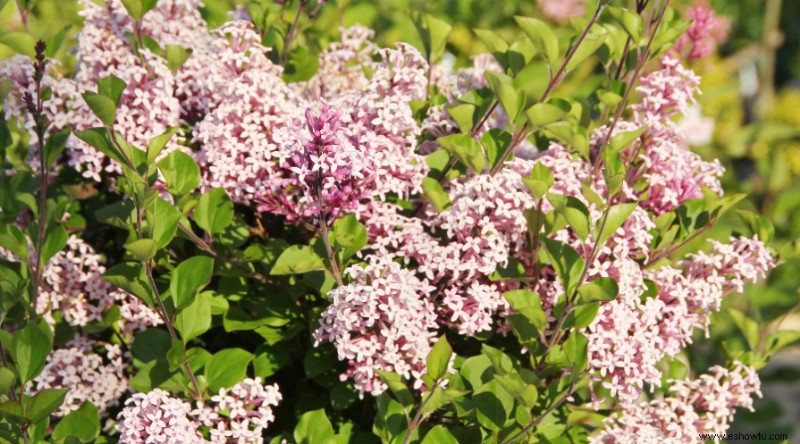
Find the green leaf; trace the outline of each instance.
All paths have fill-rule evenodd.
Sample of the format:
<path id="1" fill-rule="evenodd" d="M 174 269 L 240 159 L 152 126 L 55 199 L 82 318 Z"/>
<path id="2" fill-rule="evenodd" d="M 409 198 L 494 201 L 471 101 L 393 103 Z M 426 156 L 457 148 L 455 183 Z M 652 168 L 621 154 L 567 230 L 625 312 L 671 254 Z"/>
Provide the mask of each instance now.
<path id="1" fill-rule="evenodd" d="M 542 303 L 539 295 L 529 290 L 512 290 L 504 293 L 503 295 L 513 309 L 527 318 L 540 332 L 543 331 L 547 323 L 547 316 L 543 309 Z"/>
<path id="2" fill-rule="evenodd" d="M 744 336 L 750 349 L 750 350 L 757 351 L 760 340 L 760 333 L 758 323 L 742 312 L 734 309 L 729 309 L 728 312 L 733 320 Z"/>
<path id="3" fill-rule="evenodd" d="M 438 180 L 426 176 L 422 181 L 422 185 L 423 193 L 427 201 L 429 201 L 437 210 L 440 213 L 446 210 L 452 206 L 452 202 L 447 194 L 442 187 Z"/>
<path id="4" fill-rule="evenodd" d="M 363 224 L 360 223 L 354 214 L 350 214 L 338 219 L 334 222 L 332 231 L 334 236 L 335 244 L 339 246 L 353 249 L 357 251 L 364 247 L 367 242 L 367 231 Z"/>
<path id="5" fill-rule="evenodd" d="M 492 90 L 497 96 L 499 101 L 506 113 L 512 123 L 519 117 L 526 103 L 525 93 L 515 80 L 503 74 L 487 70 L 484 74 Z"/>
<path id="6" fill-rule="evenodd" d="M 622 132 L 621 132 L 611 137 L 610 144 L 613 149 L 621 154 L 624 151 L 642 135 L 647 128 L 646 126 L 642 126 L 635 130 Z"/>
<path id="7" fill-rule="evenodd" d="M 159 171 L 162 173 L 167 183 L 167 189 L 171 194 L 180 195 L 188 193 L 195 189 L 200 183 L 200 169 L 190 155 L 177 150 L 169 153 L 161 160 L 157 163 Z"/>
<path id="8" fill-rule="evenodd" d="M 300 274 L 312 271 L 324 269 L 324 264 L 322 259 L 315 253 L 313 249 L 307 246 L 293 245 L 284 250 L 278 258 L 270 272 L 271 275 L 277 275 Z"/>
<path id="9" fill-rule="evenodd" d="M 170 348 L 167 353 L 166 356 L 170 371 L 173 372 L 177 371 L 184 363 L 185 350 L 183 342 L 179 340 L 172 340 Z"/>
<path id="10" fill-rule="evenodd" d="M 449 24 L 428 14 L 414 14 L 413 21 L 423 43 L 426 57 L 430 63 L 434 61 L 443 53 L 447 41 L 447 37 L 452 28 Z"/>
<path id="11" fill-rule="evenodd" d="M 582 305 L 594 302 L 602 302 L 614 300 L 618 293 L 618 286 L 615 280 L 609 277 L 602 277 L 579 286 L 577 290 L 578 296 L 576 302 L 577 305 Z"/>
<path id="12" fill-rule="evenodd" d="M 208 331 L 211 326 L 212 317 L 211 312 L 211 306 L 209 298 L 202 295 L 195 298 L 193 302 L 180 311 L 175 318 L 175 329 L 179 331 L 185 344 L 192 339 Z"/>
<path id="13" fill-rule="evenodd" d="M 204 256 L 195 256 L 184 261 L 176 267 L 170 282 L 170 293 L 174 301 L 175 307 L 179 310 L 188 306 L 193 302 L 198 292 L 210 282 L 213 270 L 214 259 Z"/>
<path id="14" fill-rule="evenodd" d="M 104 154 L 121 165 L 126 165 L 126 161 L 122 154 L 114 144 L 108 132 L 105 128 L 92 128 L 80 131 L 75 131 L 74 134 L 81 140 L 93 147 L 97 149 Z"/>
<path id="15" fill-rule="evenodd" d="M 154 294 L 146 277 L 144 268 L 140 262 L 125 262 L 116 265 L 107 270 L 103 275 L 104 279 L 113 285 L 143 300 L 148 306 L 153 307 L 155 303 Z"/>
<path id="16" fill-rule="evenodd" d="M 429 353 L 426 360 L 427 366 L 427 374 L 435 381 L 436 381 L 444 377 L 447 372 L 448 366 L 453 353 L 452 349 L 445 336 L 443 334 L 437 341 Z"/>
<path id="17" fill-rule="evenodd" d="M 532 171 L 531 176 L 523 177 L 522 181 L 530 190 L 532 195 L 537 201 L 543 198 L 554 184 L 554 178 L 553 174 L 549 168 L 540 162 L 537 162 Z"/>
<path id="18" fill-rule="evenodd" d="M 142 262 L 146 262 L 153 258 L 157 251 L 157 244 L 155 240 L 151 239 L 139 239 L 130 242 L 124 245 L 124 248 L 130 252 L 136 259 Z"/>
<path id="19" fill-rule="evenodd" d="M 272 375 L 278 370 L 291 362 L 293 358 L 292 352 L 288 348 L 280 345 L 274 346 L 260 347 L 256 351 L 256 355 L 253 362 L 254 375 L 262 378 L 266 378 Z"/>
<path id="20" fill-rule="evenodd" d="M 538 52 L 544 55 L 551 68 L 555 66 L 559 55 L 559 50 L 558 39 L 550 27 L 545 23 L 537 19 L 526 17 L 521 17 L 517 16 L 515 19 L 519 25 L 530 39 L 533 44 L 536 48 Z"/>
<path id="21" fill-rule="evenodd" d="M 105 126 L 109 128 L 113 127 L 116 117 L 116 105 L 112 99 L 104 95 L 103 95 L 88 91 L 83 94 L 84 100 L 92 111 Z"/>
<path id="22" fill-rule="evenodd" d="M 607 36 L 607 32 L 604 28 L 595 27 L 592 32 L 589 33 L 580 45 L 575 51 L 573 56 L 567 64 L 566 70 L 567 72 L 571 71 L 599 49 L 605 41 Z"/>
<path id="23" fill-rule="evenodd" d="M 124 81 L 112 74 L 97 81 L 98 90 L 97 93 L 110 99 L 114 105 L 115 110 L 119 104 L 122 94 L 127 86 Z"/>
<path id="24" fill-rule="evenodd" d="M 201 228 L 211 234 L 221 233 L 232 222 L 234 212 L 233 203 L 223 188 L 215 188 L 203 194 L 199 199 L 195 208 L 194 219 Z"/>
<path id="25" fill-rule="evenodd" d="M 66 246 L 69 236 L 66 229 L 60 224 L 48 229 L 42 248 L 41 263 L 44 264 L 48 262 L 51 258 Z"/>
<path id="26" fill-rule="evenodd" d="M 595 235 L 597 244 L 601 246 L 622 226 L 638 205 L 637 203 L 622 203 L 613 206 L 608 209 L 608 216 L 601 232 L 599 232 L 600 226 L 598 225 Z"/>
<path id="27" fill-rule="evenodd" d="M 505 153 L 510 147 L 512 142 L 512 135 L 508 132 L 498 128 L 493 128 L 484 133 L 480 141 L 485 151 L 488 162 L 488 169 L 491 170 L 495 168 Z"/>
<path id="28" fill-rule="evenodd" d="M 477 409 L 477 418 L 480 424 L 490 430 L 497 432 L 503 429 L 510 420 L 514 404 L 514 397 L 506 390 L 496 380 L 492 380 L 475 391 L 472 398 Z"/>
<path id="29" fill-rule="evenodd" d="M 23 328 L 14 333 L 12 337 L 10 353 L 15 362 L 20 380 L 24 383 L 29 381 L 41 373 L 52 346 L 50 336 L 34 323 L 28 322 Z"/>
<path id="30" fill-rule="evenodd" d="M 12 253 L 21 260 L 27 264 L 29 260 L 29 252 L 27 239 L 21 230 L 14 226 L 9 224 L 2 224 L 0 227 L 0 247 L 4 248 Z"/>
<path id="31" fill-rule="evenodd" d="M 123 5 L 133 19 L 138 21 L 138 20 L 142 19 L 145 14 L 156 7 L 157 3 L 157 0 L 121 0 Z"/>
<path id="32" fill-rule="evenodd" d="M 490 360 L 494 369 L 495 369 L 496 375 L 503 375 L 513 373 L 515 373 L 514 363 L 509 356 L 499 349 L 490 346 L 486 344 L 482 344 L 481 347 L 482 354 L 486 355 Z"/>
<path id="33" fill-rule="evenodd" d="M 376 370 L 376 374 L 381 377 L 391 391 L 395 396 L 398 402 L 405 407 L 411 407 L 414 403 L 414 398 L 401 376 L 395 373 Z"/>
<path id="34" fill-rule="evenodd" d="M 297 425 L 294 430 L 293 436 L 297 444 L 323 444 L 328 442 L 335 435 L 333 427 L 330 421 L 327 417 L 323 409 L 306 412 L 301 416 Z"/>
<path id="35" fill-rule="evenodd" d="M 177 131 L 178 127 L 170 127 L 163 133 L 151 139 L 147 146 L 146 157 L 148 165 L 153 163 L 164 148 Z"/>
<path id="36" fill-rule="evenodd" d="M 166 45 L 165 50 L 165 55 L 167 62 L 167 66 L 174 74 L 179 70 L 192 54 L 192 48 L 185 48 L 175 45 Z"/>
<path id="37" fill-rule="evenodd" d="M 211 392 L 217 392 L 222 388 L 227 388 L 232 386 L 241 381 L 245 378 L 247 367 L 253 358 L 252 354 L 240 348 L 228 348 L 214 354 L 206 365 L 204 373 Z"/>
<path id="38" fill-rule="evenodd" d="M 537 103 L 531 106 L 526 112 L 527 117 L 534 127 L 544 128 L 554 123 L 565 119 L 569 114 L 572 108 L 568 101 L 561 99 L 551 99 L 543 103 Z"/>
<path id="39" fill-rule="evenodd" d="M 532 409 L 537 405 L 538 391 L 535 385 L 526 383 L 519 375 L 496 375 L 495 378 L 499 384 L 523 405 L 528 410 Z"/>
<path id="40" fill-rule="evenodd" d="M 437 425 L 429 431 L 426 434 L 423 440 L 422 439 L 422 444 L 458 444 L 459 442 L 453 434 L 448 430 L 446 426 L 442 425 Z"/>
<path id="41" fill-rule="evenodd" d="M 14 385 L 16 381 L 16 377 L 13 371 L 6 367 L 0 367 L 0 394 L 7 395 L 12 385 Z"/>
<path id="42" fill-rule="evenodd" d="M 76 437 L 82 442 L 92 442 L 100 435 L 100 424 L 98 411 L 96 407 L 89 402 L 84 402 L 78 409 L 70 413 L 60 420 L 53 431 L 52 439 L 59 440 L 68 437 Z"/>
<path id="43" fill-rule="evenodd" d="M 480 29 L 475 29 L 474 32 L 478 38 L 495 58 L 503 68 L 508 68 L 508 58 L 506 53 L 509 48 L 508 42 L 497 33 L 493 31 Z"/>
<path id="44" fill-rule="evenodd" d="M 571 295 L 580 278 L 584 265 L 584 261 L 572 247 L 565 243 L 555 240 L 547 238 L 541 238 L 542 241 L 545 246 L 545 250 L 558 276 L 562 283 L 567 295 Z"/>
<path id="45" fill-rule="evenodd" d="M 569 314 L 568 319 L 572 317 L 572 324 L 574 328 L 581 329 L 590 325 L 594 320 L 599 310 L 599 302 L 595 302 L 584 305 L 578 307 Z"/>
<path id="46" fill-rule="evenodd" d="M 602 158 L 604 167 L 603 172 L 604 178 L 608 192 L 612 196 L 618 194 L 625 179 L 626 171 L 619 152 L 607 148 L 602 150 Z"/>
<path id="47" fill-rule="evenodd" d="M 165 330 L 158 328 L 152 327 L 136 334 L 134 341 L 131 347 L 131 352 L 134 358 L 145 363 L 164 358 L 168 352 L 171 346 L 171 339 L 169 334 Z"/>
<path id="48" fill-rule="evenodd" d="M 32 58 L 35 54 L 35 47 L 36 41 L 32 36 L 32 35 L 26 32 L 2 32 L 0 35 L 0 44 L 4 44 L 10 48 L 15 52 L 19 54 L 28 56 Z M 3 30 L 5 31 L 9 28 L 4 25 Z"/>
<path id="49" fill-rule="evenodd" d="M 582 241 L 585 241 L 588 236 L 590 230 L 591 220 L 588 208 L 581 201 L 574 197 L 570 196 L 564 196 L 553 194 L 548 194 L 547 198 L 553 206 L 555 210 L 565 218 L 569 226 Z"/>
<path id="50" fill-rule="evenodd" d="M 571 365 L 573 380 L 576 380 L 584 369 L 585 369 L 588 362 L 588 354 L 587 350 L 588 340 L 583 334 L 578 331 L 572 331 L 569 337 L 564 343 L 563 349 L 568 361 Z"/>
<path id="51" fill-rule="evenodd" d="M 767 340 L 767 352 L 771 355 L 785 347 L 794 343 L 800 340 L 800 331 L 796 330 L 777 330 L 770 334 Z"/>
<path id="52" fill-rule="evenodd" d="M 34 424 L 39 422 L 49 417 L 54 410 L 61 406 L 69 389 L 43 389 L 31 398 L 26 405 L 26 412 L 25 416 Z"/>
<path id="53" fill-rule="evenodd" d="M 159 249 L 165 248 L 172 240 L 175 236 L 181 215 L 173 205 L 160 197 L 156 197 L 153 201 L 152 205 L 147 209 L 147 220 L 151 231 L 152 237 L 156 242 L 156 248 Z"/>
<path id="54" fill-rule="evenodd" d="M 20 424 L 28 424 L 30 421 L 25 417 L 24 410 L 22 406 L 18 401 L 9 400 L 0 404 L 0 414 L 15 423 Z"/>
<path id="55" fill-rule="evenodd" d="M 471 104 L 458 104 L 446 108 L 447 113 L 453 118 L 461 132 L 468 133 L 472 130 L 475 123 L 476 106 Z"/>
<path id="56" fill-rule="evenodd" d="M 606 10 L 624 30 L 632 40 L 635 48 L 641 40 L 643 23 L 640 16 L 631 10 L 619 7 L 607 6 Z"/>
<path id="57" fill-rule="evenodd" d="M 485 166 L 485 158 L 481 147 L 478 141 L 466 134 L 454 134 L 437 139 L 438 141 L 446 151 L 455 156 L 465 165 L 476 173 L 481 173 Z"/>

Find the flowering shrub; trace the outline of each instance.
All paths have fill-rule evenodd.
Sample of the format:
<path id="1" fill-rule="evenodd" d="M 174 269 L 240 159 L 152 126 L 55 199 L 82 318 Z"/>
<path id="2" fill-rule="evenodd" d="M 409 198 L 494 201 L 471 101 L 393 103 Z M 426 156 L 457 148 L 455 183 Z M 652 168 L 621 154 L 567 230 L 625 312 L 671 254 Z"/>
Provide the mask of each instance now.
<path id="1" fill-rule="evenodd" d="M 797 339 L 762 329 L 741 311 L 730 310 L 749 347 L 731 347 L 715 366 L 692 360 L 692 346 L 710 333 L 727 297 L 766 277 L 778 260 L 769 248 L 770 222 L 742 210 L 752 230 L 708 240 L 710 231 L 743 196 L 723 193 L 723 166 L 692 151 L 692 125 L 700 79 L 685 63 L 710 55 L 724 36 L 724 21 L 703 5 L 688 10 L 686 22 L 665 2 L 637 1 L 633 10 L 600 1 L 540 2 L 542 18 L 560 23 L 572 18 L 578 32 L 532 17 L 516 17 L 520 32 L 512 42 L 489 30 L 475 30 L 491 54 L 477 55 L 469 67 L 455 68 L 444 57 L 450 25 L 426 14 L 413 16 L 421 45 L 378 46 L 371 30 L 359 25 L 341 29 L 338 38 L 303 65 L 302 25 L 315 19 L 327 2 L 295 1 L 292 19 L 264 24 L 240 7 L 222 27 L 208 29 L 197 0 L 83 0 L 74 71 L 64 70 L 38 42 L 33 58 L 20 55 L 0 63 L 3 102 L 0 240 L 2 436 L 13 442 L 228 443 L 295 442 L 688 442 L 702 433 L 725 433 L 737 408 L 750 408 L 761 393 L 757 372 L 775 351 Z M 565 88 L 568 82 L 589 75 L 591 88 Z"/>

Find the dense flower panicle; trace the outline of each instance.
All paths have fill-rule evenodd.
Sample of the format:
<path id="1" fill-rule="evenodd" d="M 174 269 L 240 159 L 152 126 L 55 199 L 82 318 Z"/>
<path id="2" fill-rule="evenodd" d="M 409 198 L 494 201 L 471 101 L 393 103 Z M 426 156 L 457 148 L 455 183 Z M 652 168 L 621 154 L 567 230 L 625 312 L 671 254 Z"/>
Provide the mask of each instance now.
<path id="1" fill-rule="evenodd" d="M 191 55 L 176 74 L 176 93 L 181 103 L 183 116 L 190 122 L 198 122 L 221 103 L 235 101 L 252 108 L 243 110 L 242 116 L 259 111 L 258 104 L 263 102 L 252 102 L 259 96 L 255 94 L 242 96 L 246 91 L 240 82 L 258 87 L 258 80 L 271 79 L 259 92 L 274 94 L 271 98 L 289 95 L 285 87 L 273 93 L 270 88 L 278 86 L 282 68 L 272 63 L 267 56 L 271 49 L 261 45 L 261 38 L 250 21 L 236 20 L 227 23 L 214 30 L 199 41 L 207 44 L 197 46 Z M 269 101 L 264 101 L 267 110 L 261 112 L 269 114 Z"/>
<path id="2" fill-rule="evenodd" d="M 147 393 L 136 393 L 126 401 L 125 406 L 120 412 L 117 418 L 118 422 L 117 429 L 120 433 L 119 444 L 171 444 L 208 443 L 198 431 L 199 423 L 190 417 L 191 407 L 188 403 L 176 398 L 171 397 L 169 393 L 160 389 L 156 389 Z"/>
<path id="3" fill-rule="evenodd" d="M 690 199 L 703 198 L 703 186 L 721 196 L 722 189 L 718 178 L 725 172 L 718 160 L 706 162 L 697 154 L 687 149 L 693 135 L 687 135 L 672 121 L 673 117 L 690 113 L 695 103 L 694 96 L 699 93 L 699 79 L 694 73 L 680 65 L 678 59 L 666 57 L 662 59 L 662 69 L 653 72 L 642 78 L 636 90 L 641 95 L 641 102 L 632 105 L 633 121 L 621 121 L 614 129 L 613 134 L 645 128 L 641 137 L 626 150 L 625 155 L 632 158 L 638 155 L 636 166 L 629 171 L 627 180 L 630 187 L 641 179 L 647 182 L 646 191 L 632 193 L 644 196 L 640 205 L 658 215 L 671 211 Z M 608 128 L 600 127 L 592 135 L 592 143 L 595 147 L 607 138 Z"/>
<path id="4" fill-rule="evenodd" d="M 353 140 L 341 127 L 342 111 L 324 105 L 318 116 L 313 108 L 306 109 L 304 128 L 296 128 L 288 131 L 294 134 L 302 135 L 294 143 L 284 146 L 277 155 L 279 168 L 269 180 L 268 186 L 259 197 L 259 210 L 285 215 L 289 221 L 301 219 L 321 220 L 328 225 L 338 216 L 356 210 L 361 200 L 370 196 L 370 190 L 374 177 L 374 162 L 363 151 L 357 140 Z"/>
<path id="5" fill-rule="evenodd" d="M 712 241 L 713 249 L 708 253 L 699 253 L 678 264 L 678 268 L 666 267 L 642 272 L 636 263 L 617 260 L 602 274 L 612 276 L 619 282 L 619 295 L 615 300 L 602 305 L 595 321 L 588 328 L 589 367 L 594 371 L 593 377 L 625 404 L 636 400 L 645 384 L 660 385 L 661 372 L 655 366 L 663 357 L 674 357 L 690 342 L 695 328 L 706 329 L 712 312 L 719 311 L 724 295 L 743 291 L 744 282 L 754 282 L 774 266 L 774 262 L 759 239 L 737 238 L 726 244 Z M 646 288 L 645 279 L 651 280 L 657 288 L 657 294 L 642 301 L 641 296 Z"/>
<path id="6" fill-rule="evenodd" d="M 202 189 L 223 187 L 235 202 L 250 203 L 263 188 L 267 187 L 272 176 L 277 176 L 278 165 L 277 158 L 282 147 L 295 143 L 298 139 L 286 129 L 293 127 L 302 117 L 302 109 L 295 105 L 295 99 L 291 90 L 280 78 L 280 69 L 271 64 L 263 53 L 264 49 L 257 43 L 251 43 L 257 48 L 246 50 L 252 58 L 261 51 L 264 59 L 250 69 L 246 67 L 250 59 L 241 54 L 230 54 L 229 66 L 224 72 L 232 77 L 229 81 L 221 80 L 215 93 L 219 95 L 218 104 L 208 103 L 214 109 L 196 126 L 194 138 L 202 147 L 194 156 L 203 173 Z M 241 31 L 240 27 L 245 26 L 247 31 L 244 35 L 252 39 L 253 30 L 243 22 L 237 22 L 237 26 L 229 26 L 230 32 Z M 234 40 L 232 44 L 241 45 L 244 40 Z M 243 73 L 235 73 L 243 65 Z M 209 85 L 214 82 L 205 78 Z M 246 62 L 238 62 L 241 57 Z M 224 56 L 220 61 L 225 62 Z"/>
<path id="7" fill-rule="evenodd" d="M 163 323 L 157 313 L 135 297 L 111 286 L 102 276 L 105 271 L 102 256 L 96 253 L 92 247 L 77 236 L 72 235 L 68 238 L 66 247 L 51 258 L 46 265 L 43 272 L 43 285 L 34 308 L 49 324 L 54 325 L 58 316 L 72 326 L 82 327 L 92 322 L 102 321 L 103 317 L 111 307 L 116 305 L 120 310 L 120 327 L 124 333 L 132 333 Z M 0 256 L 17 263 L 18 258 L 10 252 L 0 247 Z"/>
<path id="8" fill-rule="evenodd" d="M 497 330 L 497 316 L 505 314 L 511 309 L 503 295 L 504 290 L 498 283 L 486 282 L 482 280 L 475 280 L 459 285 L 454 285 L 444 289 L 441 301 L 443 310 L 439 323 L 447 325 L 453 325 L 461 335 L 474 336 L 478 333 Z"/>
<path id="9" fill-rule="evenodd" d="M 687 31 L 681 35 L 672 51 L 680 55 L 686 52 L 685 57 L 689 59 L 697 59 L 704 58 L 714 53 L 719 45 L 725 41 L 730 31 L 730 21 L 725 17 L 718 17 L 710 6 L 702 1 L 688 9 L 684 15 L 691 23 Z"/>
<path id="10" fill-rule="evenodd" d="M 594 444 L 662 443 L 677 444 L 694 441 L 701 433 L 716 434 L 725 434 L 737 408 L 753 409 L 753 395 L 761 397 L 760 382 L 755 370 L 736 361 L 732 369 L 716 366 L 710 369 L 710 374 L 705 374 L 694 380 L 672 380 L 668 396 L 664 399 L 638 403 L 625 406 L 619 415 L 605 420 L 606 429 L 596 436 L 590 438 L 590 442 Z"/>
<path id="11" fill-rule="evenodd" d="M 45 389 L 68 389 L 64 402 L 54 413 L 55 416 L 63 416 L 79 408 L 83 402 L 91 402 L 102 415 L 108 408 L 118 405 L 119 398 L 126 392 L 128 387 L 120 345 L 102 344 L 105 349 L 104 356 L 93 351 L 101 345 L 87 338 L 77 336 L 63 348 L 57 349 L 48 356 L 44 369 L 33 381 L 37 391 Z"/>
<path id="12" fill-rule="evenodd" d="M 743 238 L 731 238 L 729 245 L 711 240 L 713 247 L 709 253 L 702 252 L 692 255 L 678 264 L 679 268 L 663 267 L 647 273 L 647 277 L 657 285 L 659 293 L 658 297 L 664 304 L 662 317 L 659 327 L 659 333 L 664 343 L 665 352 L 672 356 L 676 355 L 686 344 L 691 343 L 691 336 L 695 327 L 707 330 L 710 313 L 720 309 L 723 298 L 729 294 L 743 291 L 745 282 L 755 282 L 766 274 L 775 264 L 762 242 L 757 237 L 753 239 Z"/>
<path id="13" fill-rule="evenodd" d="M 659 215 L 673 210 L 688 200 L 704 197 L 703 186 L 720 195 L 723 193 L 719 178 L 725 171 L 717 159 L 712 162 L 703 161 L 699 155 L 684 148 L 681 143 L 680 139 L 673 138 L 666 134 L 661 134 L 647 147 L 641 157 L 643 165 L 642 178 L 646 179 L 649 184 L 647 197 L 642 205 Z M 669 133 L 667 129 L 663 132 Z"/>
<path id="14" fill-rule="evenodd" d="M 460 280 L 469 281 L 479 273 L 486 275 L 490 274 L 500 267 L 507 265 L 509 256 L 525 247 L 528 225 L 524 212 L 534 207 L 535 202 L 526 186 L 522 181 L 523 174 L 529 174 L 535 163 L 522 159 L 515 159 L 508 166 L 493 176 L 482 174 L 451 182 L 448 192 L 453 205 L 438 215 L 432 208 L 431 210 L 429 226 L 443 230 L 447 235 L 449 247 L 457 250 L 460 261 L 459 267 L 448 272 L 450 278 L 454 281 Z"/>
<path id="15" fill-rule="evenodd" d="M 654 121 L 663 122 L 678 114 L 686 114 L 689 108 L 695 101 L 695 96 L 700 93 L 699 86 L 700 78 L 691 70 L 682 66 L 679 59 L 668 57 L 661 58 L 662 68 L 641 78 L 636 89 L 641 98 L 640 102 L 632 106 L 638 122 L 645 124 L 650 124 Z"/>
<path id="16" fill-rule="evenodd" d="M 252 379 L 248 378 L 227 389 L 220 389 L 217 395 L 212 396 L 209 405 L 202 405 L 191 413 L 200 424 L 209 428 L 210 442 L 217 444 L 225 444 L 231 442 L 246 444 L 263 444 L 263 431 L 275 420 L 272 410 L 283 399 L 276 385 L 262 385 L 260 378 Z"/>
<path id="17" fill-rule="evenodd" d="M 363 393 L 380 394 L 387 388 L 375 371 L 379 370 L 397 373 L 414 382 L 415 387 L 420 387 L 422 383 L 420 377 L 425 372 L 426 358 L 435 339 L 437 326 L 434 307 L 428 298 L 434 288 L 397 263 L 378 258 L 374 258 L 365 268 L 354 266 L 345 271 L 354 281 L 329 292 L 333 302 L 322 314 L 319 328 L 314 335 L 317 345 L 322 341 L 332 342 L 337 350 L 339 359 L 347 362 L 350 369 L 341 377 L 354 379 L 356 389 Z"/>

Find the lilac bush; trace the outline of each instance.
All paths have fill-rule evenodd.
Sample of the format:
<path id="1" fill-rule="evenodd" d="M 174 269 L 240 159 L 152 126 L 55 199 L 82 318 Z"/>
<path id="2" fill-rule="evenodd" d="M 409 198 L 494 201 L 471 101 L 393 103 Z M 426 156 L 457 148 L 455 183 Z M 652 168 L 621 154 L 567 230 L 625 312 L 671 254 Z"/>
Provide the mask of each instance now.
<path id="1" fill-rule="evenodd" d="M 541 17 L 516 17 L 520 29 L 512 41 L 490 30 L 475 30 L 489 52 L 458 68 L 445 55 L 450 24 L 429 15 L 414 14 L 420 44 L 377 45 L 374 32 L 362 26 L 342 27 L 311 62 L 301 65 L 304 26 L 330 5 L 323 1 L 276 2 L 273 9 L 297 18 L 267 25 L 240 8 L 218 29 L 205 25 L 198 0 L 83 0 L 74 71 L 45 56 L 46 44 L 38 44 L 34 59 L 22 55 L 0 62 L 3 103 L 0 239 L 2 436 L 13 442 L 222 443 L 433 442 L 692 442 L 702 433 L 725 433 L 738 407 L 750 409 L 761 388 L 757 372 L 779 347 L 758 337 L 758 323 L 733 309 L 750 348 L 730 348 L 712 365 L 693 358 L 692 349 L 715 329 L 714 314 L 726 309 L 725 298 L 766 277 L 779 260 L 769 246 L 767 223 L 753 233 L 735 233 L 718 223 L 744 196 L 723 193 L 721 163 L 694 152 L 691 124 L 701 81 L 687 63 L 710 55 L 724 36 L 724 21 L 703 5 L 689 9 L 685 20 L 664 1 L 636 1 L 632 10 L 608 1 L 539 2 Z"/>

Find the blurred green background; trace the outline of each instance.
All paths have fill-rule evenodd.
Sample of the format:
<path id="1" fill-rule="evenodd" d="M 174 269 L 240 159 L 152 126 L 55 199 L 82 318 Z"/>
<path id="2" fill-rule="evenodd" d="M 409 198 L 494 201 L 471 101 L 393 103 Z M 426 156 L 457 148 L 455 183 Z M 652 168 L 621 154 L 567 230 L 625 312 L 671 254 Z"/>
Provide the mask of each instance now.
<path id="1" fill-rule="evenodd" d="M 749 196 L 742 206 L 757 210 L 763 220 L 742 221 L 734 214 L 722 221 L 709 237 L 724 238 L 731 229 L 771 236 L 773 231 L 763 221 L 771 221 L 774 226 L 773 250 L 781 256 L 781 264 L 764 284 L 749 287 L 746 294 L 729 297 L 725 304 L 743 311 L 761 323 L 762 333 L 777 328 L 800 331 L 800 316 L 795 315 L 800 285 L 800 257 L 797 240 L 800 235 L 800 0 L 714 0 L 710 5 L 730 22 L 730 34 L 716 56 L 694 62 L 690 67 L 703 77 L 701 98 L 702 114 L 716 121 L 713 141 L 696 149 L 707 158 L 719 158 L 727 170 L 723 180 L 727 193 L 746 192 Z M 313 21 L 307 23 L 301 47 L 305 57 L 311 57 L 335 36 L 339 27 L 361 23 L 376 30 L 378 43 L 386 45 L 396 41 L 419 41 L 408 14 L 414 10 L 425 11 L 454 25 L 447 48 L 459 66 L 468 63 L 469 56 L 485 50 L 471 30 L 475 28 L 492 29 L 511 36 L 518 32 L 511 17 L 515 15 L 542 16 L 534 0 L 483 1 L 479 0 L 329 0 Z M 71 53 L 81 21 L 78 0 L 33 0 L 26 33 L 14 0 L 0 10 L 0 60 L 32 49 L 34 37 L 46 39 L 67 73 L 76 63 Z M 756 413 L 739 412 L 731 432 L 793 433 L 793 442 L 800 442 L 800 347 L 786 348 L 761 372 L 765 397 L 756 403 Z M 203 16 L 212 28 L 227 20 L 228 12 L 238 6 L 245 7 L 269 43 L 273 36 L 266 30 L 293 17 L 293 6 L 282 7 L 271 0 L 204 0 Z M 691 356 L 696 372 L 720 361 L 725 346 L 746 341 L 735 322 L 724 311 L 714 317 L 710 339 L 699 332 Z M 671 2 L 678 12 L 684 11 L 691 3 L 685 0 Z M 581 78 L 568 81 L 562 88 L 575 88 Z M 587 2 L 590 11 L 596 2 Z"/>

